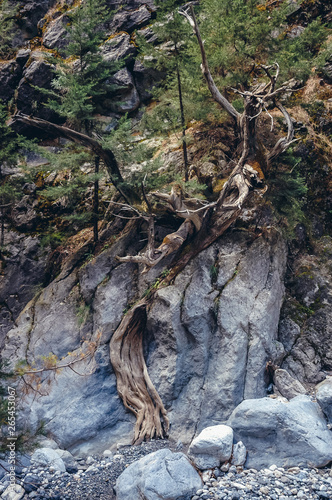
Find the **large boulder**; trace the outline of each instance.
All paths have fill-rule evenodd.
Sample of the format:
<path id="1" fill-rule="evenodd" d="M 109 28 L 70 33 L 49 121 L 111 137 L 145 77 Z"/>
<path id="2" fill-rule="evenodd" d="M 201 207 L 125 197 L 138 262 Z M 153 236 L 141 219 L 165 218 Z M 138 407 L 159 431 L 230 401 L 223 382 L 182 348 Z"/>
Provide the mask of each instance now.
<path id="1" fill-rule="evenodd" d="M 284 402 L 277 399 L 267 398 L 245 400 L 234 410 L 228 421 L 228 425 L 232 427 L 235 439 L 242 440 L 248 451 L 248 456 L 245 467 L 258 469 L 268 467 L 274 464 L 281 467 L 303 466 L 308 467 L 322 467 L 328 464 L 332 459 L 332 437 L 320 408 L 307 396 L 297 396 L 289 402 Z"/>
<path id="2" fill-rule="evenodd" d="M 25 491 L 23 487 L 17 484 L 13 485 L 11 485 L 7 487 L 5 491 L 2 493 L 1 498 L 3 500 L 20 500 L 24 497 L 25 493 Z"/>
<path id="3" fill-rule="evenodd" d="M 128 12 L 128 7 L 126 4 L 126 9 L 122 9 L 115 13 L 111 20 L 108 24 L 108 29 L 111 34 L 122 31 L 130 33 L 135 29 L 140 28 L 146 25 L 151 19 L 151 12 L 145 4 L 136 9 Z"/>
<path id="4" fill-rule="evenodd" d="M 197 467 L 202 470 L 217 467 L 222 463 L 229 460 L 232 454 L 233 442 L 233 431 L 229 426 L 223 425 L 218 425 L 205 428 L 192 442 L 189 448 L 188 453 Z"/>
<path id="5" fill-rule="evenodd" d="M 317 401 L 322 409 L 327 419 L 329 424 L 332 424 L 332 376 L 325 378 L 327 379 L 317 385 L 315 389 L 316 393 L 316 397 Z"/>
<path id="6" fill-rule="evenodd" d="M 185 500 L 191 497 L 203 484 L 200 476 L 183 453 L 174 453 L 167 449 L 163 449 L 148 455 L 138 461 L 133 463 L 121 474 L 116 483 L 117 500 Z"/>
<path id="7" fill-rule="evenodd" d="M 43 38 L 43 45 L 47 48 L 52 49 L 56 49 L 61 53 L 59 54 L 64 54 L 63 50 L 68 46 L 69 40 L 69 35 L 66 29 L 66 25 L 70 22 L 68 15 L 64 14 L 53 21 L 44 29 Z"/>
<path id="8" fill-rule="evenodd" d="M 31 460 L 34 465 L 41 466 L 53 467 L 57 471 L 61 472 L 65 472 L 66 468 L 64 462 L 56 451 L 50 448 L 40 448 L 35 451 L 32 456 Z"/>
<path id="9" fill-rule="evenodd" d="M 249 236 L 241 232 L 226 234 L 216 243 L 203 252 L 187 266 L 185 270 L 175 281 L 174 285 L 159 290 L 149 311 L 147 321 L 147 337 L 149 344 L 147 355 L 148 371 L 163 401 L 167 406 L 172 423 L 172 437 L 189 443 L 195 430 L 199 432 L 209 426 L 225 423 L 233 410 L 243 399 L 265 397 L 267 390 L 264 375 L 267 361 L 272 360 L 278 365 L 283 353 L 282 346 L 277 340 L 279 314 L 284 292 L 283 282 L 286 260 L 285 246 L 281 237 L 273 231 L 264 238 L 260 238 L 250 243 Z"/>
<path id="10" fill-rule="evenodd" d="M 276 388 L 282 396 L 288 399 L 291 399 L 301 394 L 306 394 L 306 390 L 301 383 L 289 374 L 286 370 L 282 369 L 277 369 L 274 373 L 274 383 Z"/>
<path id="11" fill-rule="evenodd" d="M 36 53 L 33 60 L 26 67 L 18 87 L 16 104 L 19 112 L 30 115 L 34 115 L 46 120 L 59 122 L 59 116 L 46 105 L 47 99 L 48 99 L 39 88 L 42 88 L 47 90 L 51 89 L 51 83 L 55 76 L 53 65 L 50 64 L 44 60 L 42 53 Z"/>
<path id="12" fill-rule="evenodd" d="M 195 258 L 169 287 L 159 289 L 148 311 L 144 341 L 145 357 L 149 374 L 167 410 L 172 424 L 170 434 L 172 438 L 189 444 L 194 434 L 212 425 L 224 424 L 235 407 L 245 398 L 265 397 L 267 387 L 264 378 L 266 362 L 271 360 L 277 365 L 282 351 L 276 339 L 280 307 L 283 296 L 283 278 L 285 267 L 285 245 L 280 235 L 272 231 L 263 237 L 252 240 L 250 235 L 242 231 L 230 232 Z M 116 256 L 137 254 L 144 244 L 140 238 L 133 239 L 132 234 L 124 234 L 108 243 L 108 247 L 95 258 L 85 263 L 80 269 L 67 267 L 26 306 L 7 335 L 3 356 L 14 364 L 23 359 L 38 363 L 41 356 L 56 355 L 63 365 L 82 353 L 82 340 L 89 346 L 98 340 L 100 344 L 92 360 L 86 359 L 75 365 L 75 370 L 83 377 L 67 368 L 44 380 L 39 390 L 45 396 L 37 398 L 30 394 L 20 410 L 20 422 L 33 431 L 41 421 L 60 445 L 73 453 L 98 452 L 115 444 L 120 439 L 128 442 L 132 439 L 135 417 L 125 409 L 116 389 L 116 378 L 110 363 L 108 343 L 129 305 L 144 294 L 163 270 L 162 263 L 143 275 L 136 264 L 119 264 Z"/>

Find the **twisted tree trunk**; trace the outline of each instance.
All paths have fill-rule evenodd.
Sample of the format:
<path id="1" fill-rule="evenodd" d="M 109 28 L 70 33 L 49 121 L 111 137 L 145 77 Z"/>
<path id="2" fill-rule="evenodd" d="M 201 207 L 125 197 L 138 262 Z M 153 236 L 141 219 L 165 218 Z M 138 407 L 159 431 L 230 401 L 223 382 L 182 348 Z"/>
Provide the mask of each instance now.
<path id="1" fill-rule="evenodd" d="M 173 188 L 170 195 L 158 194 L 159 199 L 165 201 L 174 213 L 186 220 L 177 231 L 167 236 L 157 249 L 154 245 L 154 220 L 151 213 L 149 219 L 149 241 L 146 251 L 141 255 L 121 257 L 119 261 L 145 263 L 145 271 L 155 265 L 172 252 L 178 252 L 167 276 L 159 282 L 159 287 L 169 285 L 184 268 L 190 260 L 220 237 L 238 217 L 251 191 L 261 184 L 258 171 L 251 167 L 257 160 L 257 130 L 256 123 L 263 110 L 271 116 L 267 110 L 268 103 L 273 102 L 284 115 L 288 129 L 287 136 L 278 140 L 271 152 L 266 152 L 261 168 L 267 165 L 284 151 L 293 142 L 294 132 L 291 118 L 285 108 L 275 101 L 276 96 L 287 89 L 287 83 L 275 91 L 279 68 L 277 63 L 269 67 L 262 66 L 269 80 L 246 92 L 238 92 L 244 98 L 244 113 L 238 113 L 233 106 L 220 92 L 216 86 L 209 69 L 202 39 L 192 6 L 190 6 L 191 16 L 188 11 L 180 11 L 190 23 L 198 40 L 202 58 L 202 71 L 212 96 L 219 105 L 223 107 L 234 121 L 238 134 L 242 141 L 242 153 L 224 186 L 217 201 L 204 206 L 195 205 L 184 197 L 182 191 Z M 167 431 L 168 423 L 164 407 L 148 376 L 142 348 L 142 338 L 144 333 L 148 300 L 144 298 L 126 315 L 110 341 L 111 360 L 117 377 L 118 389 L 126 407 L 137 416 L 134 443 L 153 436 L 163 436 Z M 270 74 L 273 68 L 277 69 L 275 75 Z M 153 300 L 155 289 L 148 299 Z"/>

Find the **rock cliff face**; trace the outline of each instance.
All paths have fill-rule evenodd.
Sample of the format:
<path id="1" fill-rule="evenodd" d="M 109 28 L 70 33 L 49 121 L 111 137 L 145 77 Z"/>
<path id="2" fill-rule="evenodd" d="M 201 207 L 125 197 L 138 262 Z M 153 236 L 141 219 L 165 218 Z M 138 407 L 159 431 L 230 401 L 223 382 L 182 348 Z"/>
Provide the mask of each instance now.
<path id="1" fill-rule="evenodd" d="M 279 234 L 273 231 L 266 236 L 253 239 L 245 232 L 235 230 L 200 254 L 177 278 L 172 286 L 159 290 L 149 310 L 145 335 L 145 346 L 148 371 L 168 411 L 171 423 L 170 437 L 188 442 L 206 426 L 225 422 L 236 406 L 244 399 L 266 396 L 264 373 L 267 360 L 278 364 L 285 350 L 277 340 L 279 315 L 284 293 L 283 280 L 286 262 L 285 244 Z M 63 273 L 29 302 L 17 320 L 17 326 L 8 332 L 3 357 L 14 363 L 24 358 L 30 363 L 53 352 L 63 364 L 70 358 L 67 353 L 78 351 L 84 340 L 93 341 L 101 331 L 101 343 L 92 361 L 84 360 L 75 365 L 75 371 L 85 375 L 81 376 L 67 368 L 52 376 L 45 375 L 39 394 L 29 395 L 22 403 L 20 417 L 23 424 L 34 429 L 42 422 L 62 446 L 75 451 L 94 450 L 132 438 L 133 418 L 124 408 L 116 390 L 116 382 L 109 360 L 108 344 L 128 305 L 134 302 L 154 280 L 158 269 L 142 278 L 135 264 L 117 264 L 116 255 L 132 250 L 129 235 L 120 238 L 110 247 L 84 266 L 67 274 Z"/>

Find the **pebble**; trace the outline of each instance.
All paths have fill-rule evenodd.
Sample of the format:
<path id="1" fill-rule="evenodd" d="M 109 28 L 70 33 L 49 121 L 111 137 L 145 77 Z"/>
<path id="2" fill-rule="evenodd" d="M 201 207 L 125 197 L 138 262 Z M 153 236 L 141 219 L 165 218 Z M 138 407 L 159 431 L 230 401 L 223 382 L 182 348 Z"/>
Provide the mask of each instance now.
<path id="1" fill-rule="evenodd" d="M 109 449 L 100 456 L 90 456 L 86 458 L 76 458 L 80 468 L 74 473 L 54 471 L 52 468 L 31 466 L 23 468 L 17 476 L 17 481 L 21 487 L 25 489 L 23 500 L 33 499 L 38 500 L 48 499 L 59 500 L 115 500 L 114 486 L 117 478 L 128 465 L 146 455 L 159 449 L 166 448 L 176 451 L 176 446 L 165 439 L 143 443 L 139 446 L 121 446 L 121 452 L 114 455 Z M 283 468 L 273 465 L 263 470 L 249 469 L 224 464 L 220 467 L 205 471 L 202 475 L 204 485 L 191 496 L 191 500 L 288 500 L 292 499 L 313 500 L 332 500 L 332 480 L 330 468 L 319 469 L 312 469 L 300 467 Z M 7 473 L 0 482 L 0 494 L 9 486 L 9 477 Z M 33 486 L 28 487 L 28 480 L 32 474 L 37 476 L 36 490 L 32 491 Z"/>
<path id="2" fill-rule="evenodd" d="M 214 469 L 213 474 L 200 490 L 198 490 L 190 500 L 250 500 L 255 499 L 288 500 L 292 499 L 315 500 L 321 500 L 323 499 L 332 500 L 332 482 L 330 474 L 330 469 L 313 469 L 294 467 L 287 469 L 274 465 L 266 469 L 259 471 L 253 469 L 235 470 L 232 468 L 228 468 L 224 465 L 219 469 Z M 207 478 L 205 470 L 203 477 Z"/>

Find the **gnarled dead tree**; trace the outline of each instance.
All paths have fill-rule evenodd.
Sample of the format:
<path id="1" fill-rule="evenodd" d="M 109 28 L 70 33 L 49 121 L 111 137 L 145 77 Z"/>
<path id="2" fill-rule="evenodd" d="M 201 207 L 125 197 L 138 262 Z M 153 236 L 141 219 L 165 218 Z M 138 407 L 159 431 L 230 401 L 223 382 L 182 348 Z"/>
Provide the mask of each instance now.
<path id="1" fill-rule="evenodd" d="M 170 195 L 153 193 L 162 201 L 178 216 L 185 219 L 178 230 L 166 236 L 161 244 L 155 249 L 154 228 L 154 218 L 152 214 L 147 217 L 149 228 L 148 244 L 144 252 L 139 255 L 118 258 L 122 262 L 133 262 L 145 264 L 144 271 L 154 266 L 171 253 L 178 253 L 166 278 L 160 281 L 159 287 L 168 285 L 191 259 L 221 236 L 224 232 L 238 217 L 251 190 L 262 185 L 258 172 L 254 167 L 257 163 L 257 121 L 264 111 L 269 115 L 273 124 L 273 119 L 268 110 L 272 107 L 278 108 L 285 118 L 288 130 L 287 135 L 279 139 L 271 151 L 266 151 L 263 158 L 259 157 L 260 169 L 266 167 L 290 146 L 294 139 L 294 131 L 292 121 L 286 109 L 276 99 L 289 89 L 290 81 L 276 88 L 279 71 L 277 62 L 271 66 L 261 66 L 267 77 L 267 81 L 243 92 L 235 90 L 244 99 L 244 111 L 240 114 L 233 106 L 219 91 L 210 72 L 202 39 L 192 5 L 186 10 L 181 11 L 192 27 L 200 48 L 202 61 L 201 69 L 213 98 L 231 117 L 241 141 L 240 152 L 234 169 L 224 185 L 217 201 L 204 205 L 197 200 L 186 199 L 178 186 L 174 186 Z M 111 361 L 118 381 L 118 389 L 126 407 L 136 415 L 137 419 L 134 441 L 138 441 L 167 433 L 168 425 L 165 409 L 148 375 L 141 346 L 145 325 L 146 313 L 153 297 L 153 291 L 148 298 L 143 298 L 126 315 L 111 339 L 110 346 Z M 133 353 L 136 345 L 138 349 Z"/>
<path id="2" fill-rule="evenodd" d="M 238 217 L 251 191 L 263 184 L 255 165 L 259 164 L 262 171 L 294 142 L 294 131 L 292 121 L 286 109 L 278 101 L 278 97 L 289 90 L 290 81 L 277 88 L 279 69 L 277 62 L 271 66 L 260 66 L 266 76 L 266 81 L 246 91 L 233 90 L 243 97 L 244 105 L 244 112 L 240 114 L 221 93 L 217 87 L 210 72 L 203 42 L 192 6 L 180 12 L 191 25 L 200 47 L 202 63 L 201 68 L 212 97 L 228 114 L 232 119 L 240 141 L 234 168 L 224 185 L 217 200 L 206 204 L 198 200 L 186 198 L 180 187 L 174 185 L 170 194 L 152 193 L 158 200 L 165 203 L 168 209 L 180 218 L 184 219 L 178 230 L 166 236 L 160 245 L 156 248 L 155 243 L 155 222 L 150 203 L 143 190 L 143 196 L 150 212 L 146 214 L 140 214 L 148 223 L 148 245 L 142 254 L 118 258 L 122 262 L 133 262 L 145 264 L 144 270 L 151 268 L 171 254 L 175 255 L 171 268 L 165 278 L 159 281 L 159 286 L 167 286 L 184 268 L 190 260 L 220 237 L 225 231 Z M 114 333 L 110 342 L 110 357 L 117 379 L 118 392 L 127 408 L 135 414 L 137 420 L 136 424 L 134 442 L 139 442 L 146 438 L 161 437 L 167 433 L 169 424 L 164 406 L 148 375 L 143 353 L 143 337 L 147 313 L 155 292 L 153 289 L 150 294 L 142 299 L 127 313 Z M 137 200 L 137 194 L 124 182 L 112 151 L 104 148 L 92 138 L 63 126 L 57 125 L 40 119 L 18 114 L 13 119 L 34 127 L 41 128 L 53 135 L 63 137 L 88 147 L 94 154 L 102 159 L 110 175 L 111 179 L 128 206 Z M 271 150 L 258 153 L 257 122 L 264 111 L 269 115 L 273 126 L 273 119 L 268 110 L 274 107 L 278 108 L 284 116 L 288 130 L 286 136 L 279 139 Z"/>

